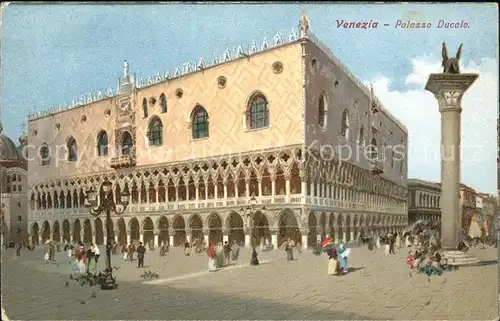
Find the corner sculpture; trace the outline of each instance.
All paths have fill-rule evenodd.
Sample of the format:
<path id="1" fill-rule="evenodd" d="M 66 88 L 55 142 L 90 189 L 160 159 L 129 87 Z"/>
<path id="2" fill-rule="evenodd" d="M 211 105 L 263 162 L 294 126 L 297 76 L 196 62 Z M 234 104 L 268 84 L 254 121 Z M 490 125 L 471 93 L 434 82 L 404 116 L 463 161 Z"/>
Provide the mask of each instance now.
<path id="1" fill-rule="evenodd" d="M 448 57 L 447 48 L 445 42 L 443 42 L 442 47 L 442 55 L 443 61 L 442 59 L 443 73 L 446 74 L 460 74 L 459 61 L 461 55 L 462 49 L 463 44 L 460 45 L 457 52 L 456 56 L 451 58 Z"/>

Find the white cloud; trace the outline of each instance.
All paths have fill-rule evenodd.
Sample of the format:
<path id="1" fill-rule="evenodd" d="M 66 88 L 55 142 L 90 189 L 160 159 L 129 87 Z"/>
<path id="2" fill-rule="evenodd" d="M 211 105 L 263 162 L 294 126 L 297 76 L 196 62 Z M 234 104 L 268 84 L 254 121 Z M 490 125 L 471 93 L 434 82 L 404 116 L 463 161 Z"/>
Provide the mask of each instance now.
<path id="1" fill-rule="evenodd" d="M 429 74 L 441 72 L 441 61 L 427 56 L 412 59 L 413 70 L 406 78 L 406 84 L 418 88 L 401 91 L 390 90 L 391 83 L 389 79 L 382 77 L 373 80 L 374 91 L 388 110 L 408 127 L 409 143 L 409 177 L 440 181 L 440 115 L 437 101 L 431 93 L 424 90 Z M 497 60 L 492 58 L 482 58 L 479 64 L 472 60 L 460 68 L 463 73 L 472 72 L 481 75 L 465 94 L 462 100 L 462 161 L 461 172 L 462 182 L 484 192 L 496 192 L 496 173 L 497 137 L 496 124 L 498 112 L 498 81 Z"/>

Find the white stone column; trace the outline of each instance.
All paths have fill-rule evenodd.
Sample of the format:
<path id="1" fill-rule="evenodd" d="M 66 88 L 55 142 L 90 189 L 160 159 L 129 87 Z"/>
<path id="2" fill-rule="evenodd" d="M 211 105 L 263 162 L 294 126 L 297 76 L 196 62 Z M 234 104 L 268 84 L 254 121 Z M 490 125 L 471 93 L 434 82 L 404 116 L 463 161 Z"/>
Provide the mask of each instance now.
<path id="1" fill-rule="evenodd" d="M 204 233 L 204 241 L 207 246 L 209 245 L 209 235 L 208 233 Z"/>
<path id="2" fill-rule="evenodd" d="M 262 179 L 259 179 L 258 182 L 258 196 L 261 197 L 262 195 Z"/>
<path id="3" fill-rule="evenodd" d="M 116 230 L 114 234 L 114 239 L 115 243 L 119 244 L 118 243 L 118 233 Z"/>
<path id="4" fill-rule="evenodd" d="M 142 231 L 141 230 L 139 237 L 139 242 L 144 243 L 144 235 Z"/>
<path id="5" fill-rule="evenodd" d="M 302 248 L 302 249 L 307 250 L 308 248 L 308 235 L 306 234 L 302 234 L 301 238 Z"/>
<path id="6" fill-rule="evenodd" d="M 218 193 L 218 184 L 215 180 L 214 183 L 214 199 L 218 199 L 219 198 Z M 208 187 L 206 189 L 208 192 Z"/>
<path id="7" fill-rule="evenodd" d="M 272 232 L 271 237 L 271 242 L 273 246 L 273 247 L 275 250 L 278 249 L 278 236 L 277 231 L 273 231 L 275 232 Z"/>
<path id="8" fill-rule="evenodd" d="M 224 182 L 224 187 L 223 185 L 224 189 L 224 199 L 227 199 L 228 195 L 227 184 L 227 182 Z"/>
<path id="9" fill-rule="evenodd" d="M 301 181 L 301 194 L 305 196 L 307 196 L 307 183 L 305 181 Z"/>
<path id="10" fill-rule="evenodd" d="M 288 203 L 290 200 L 291 190 L 290 175 L 286 175 L 285 178 L 285 190 L 286 202 Z"/>
<path id="11" fill-rule="evenodd" d="M 154 237 L 154 247 L 158 247 L 159 246 L 159 242 L 158 238 L 159 236 L 157 232 L 155 232 Z"/>
<path id="12" fill-rule="evenodd" d="M 94 233 L 92 236 L 92 244 L 94 244 L 95 246 L 96 242 L 96 236 Z"/>
<path id="13" fill-rule="evenodd" d="M 191 233 L 188 233 L 187 238 L 187 242 L 191 243 L 192 237 Z"/>
<path id="14" fill-rule="evenodd" d="M 344 244 L 347 243 L 347 235 L 345 231 L 345 227 L 343 227 L 342 232 L 342 241 Z"/>
<path id="15" fill-rule="evenodd" d="M 479 74 L 447 74 L 431 74 L 426 85 L 425 89 L 433 93 L 438 101 L 441 118 L 441 215 L 442 222 L 441 227 L 441 240 L 442 248 L 446 250 L 451 250 L 456 249 L 461 239 L 461 225 L 459 192 L 460 186 L 460 150 L 461 128 L 461 100 L 464 93 L 473 83 L 478 78 Z"/>
<path id="16" fill-rule="evenodd" d="M 223 234 L 223 241 L 224 243 L 229 241 L 229 235 L 225 234 Z"/>
<path id="17" fill-rule="evenodd" d="M 127 232 L 127 245 L 131 243 L 131 236 L 128 230 Z"/>
<path id="18" fill-rule="evenodd" d="M 245 234 L 245 246 L 246 248 L 250 248 L 251 246 L 251 238 L 249 234 Z"/>
<path id="19" fill-rule="evenodd" d="M 173 235 L 169 235 L 169 246 L 173 246 L 174 244 L 174 237 Z"/>

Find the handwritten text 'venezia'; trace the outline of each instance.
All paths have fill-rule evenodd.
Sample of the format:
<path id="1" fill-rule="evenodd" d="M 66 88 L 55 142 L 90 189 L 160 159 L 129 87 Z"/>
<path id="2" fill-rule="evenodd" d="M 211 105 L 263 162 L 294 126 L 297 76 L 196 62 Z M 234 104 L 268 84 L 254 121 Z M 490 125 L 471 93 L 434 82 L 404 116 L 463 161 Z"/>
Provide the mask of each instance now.
<path id="1" fill-rule="evenodd" d="M 345 28 L 366 29 L 374 29 L 378 28 L 379 22 L 370 20 L 371 21 L 354 21 L 336 20 L 337 29 L 342 27 Z"/>

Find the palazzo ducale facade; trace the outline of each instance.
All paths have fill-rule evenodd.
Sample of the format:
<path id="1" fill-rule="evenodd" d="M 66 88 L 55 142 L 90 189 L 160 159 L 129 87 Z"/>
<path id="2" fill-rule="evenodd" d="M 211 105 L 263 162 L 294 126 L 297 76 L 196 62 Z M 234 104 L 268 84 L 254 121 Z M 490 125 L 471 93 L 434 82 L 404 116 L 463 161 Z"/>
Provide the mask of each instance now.
<path id="1" fill-rule="evenodd" d="M 233 58 L 227 51 L 210 65 L 200 60 L 195 69 L 189 66 L 154 82 L 141 83 L 126 61 L 117 93 L 94 101 L 40 115 L 31 115 L 28 127 L 30 169 L 28 178 L 30 189 L 29 231 L 32 242 L 41 243 L 48 239 L 103 243 L 105 239 L 105 219 L 92 217 L 84 205 L 86 191 L 91 187 L 98 192 L 98 200 L 104 196 L 101 186 L 106 180 L 112 183 L 113 198 L 117 201 L 124 190 L 131 194 L 131 203 L 122 215 L 113 214 L 111 222 L 115 240 L 120 244 L 136 241 L 160 243 L 166 241 L 175 246 L 194 239 L 204 239 L 208 242 L 233 241 L 251 244 L 247 209 L 252 198 L 256 201 L 253 219 L 260 242 L 263 238 L 277 246 L 290 237 L 306 247 L 316 244 L 322 237 L 331 236 L 338 242 L 351 242 L 361 233 L 382 233 L 404 229 L 407 224 L 407 158 L 407 129 L 385 109 L 373 93 L 351 74 L 310 31 L 307 17 L 302 15 L 299 30 L 293 31 L 287 42 L 277 35 L 271 43 L 266 38 L 258 51 L 253 44 L 248 51 L 237 49 Z M 347 157 L 343 154 L 349 147 L 358 157 Z"/>

